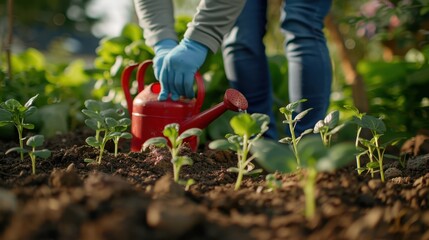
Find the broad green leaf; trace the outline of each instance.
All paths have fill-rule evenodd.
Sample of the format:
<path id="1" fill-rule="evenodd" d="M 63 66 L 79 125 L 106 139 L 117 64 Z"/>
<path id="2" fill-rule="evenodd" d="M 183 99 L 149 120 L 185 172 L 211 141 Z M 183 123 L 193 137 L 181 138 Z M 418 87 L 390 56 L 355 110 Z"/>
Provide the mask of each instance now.
<path id="1" fill-rule="evenodd" d="M 32 97 L 26 102 L 24 106 L 27 108 L 28 108 L 33 105 L 33 103 L 36 99 L 38 96 L 38 94 Z"/>
<path id="2" fill-rule="evenodd" d="M 252 144 L 251 153 L 256 157 L 256 161 L 266 170 L 270 172 L 278 171 L 284 173 L 292 172 L 296 170 L 297 166 L 294 154 L 289 148 L 289 147 L 282 144 L 277 143 L 273 141 L 263 139 L 259 139 Z"/>
<path id="3" fill-rule="evenodd" d="M 166 146 L 167 144 L 167 139 L 166 139 L 163 137 L 153 137 L 155 138 L 151 138 L 145 141 L 142 146 L 142 150 L 145 151 L 150 145 L 154 145 L 159 147 Z"/>
<path id="4" fill-rule="evenodd" d="M 202 134 L 202 130 L 197 128 L 191 128 L 184 131 L 184 132 L 179 135 L 178 140 L 182 140 L 188 137 L 193 136 L 200 136 Z"/>
<path id="5" fill-rule="evenodd" d="M 333 128 L 338 124 L 339 120 L 339 112 L 340 111 L 336 110 L 331 112 L 324 118 L 324 122 L 328 127 L 328 129 L 332 129 Z"/>
<path id="6" fill-rule="evenodd" d="M 378 169 L 380 167 L 378 162 L 374 162 L 376 161 L 372 162 L 368 162 L 366 165 L 367 168 L 370 169 Z"/>
<path id="7" fill-rule="evenodd" d="M 113 118 L 109 117 L 106 117 L 105 120 L 106 125 L 109 129 L 118 126 L 118 121 Z"/>
<path id="8" fill-rule="evenodd" d="M 129 126 L 131 124 L 131 120 L 128 118 L 124 118 L 120 119 L 118 124 L 124 126 Z"/>
<path id="9" fill-rule="evenodd" d="M 120 137 L 121 133 L 119 132 L 110 132 L 108 135 L 109 138 L 112 139 L 110 138 Z"/>
<path id="10" fill-rule="evenodd" d="M 219 140 L 215 140 L 209 143 L 208 147 L 211 149 L 224 150 L 230 150 L 235 149 L 235 145 L 224 139 L 217 139 Z"/>
<path id="11" fill-rule="evenodd" d="M 308 112 L 312 110 L 314 108 L 310 108 L 308 109 L 307 109 L 301 112 L 295 116 L 294 120 L 300 120 L 305 117 L 308 113 Z"/>
<path id="12" fill-rule="evenodd" d="M 100 112 L 102 110 L 100 102 L 96 100 L 90 99 L 89 99 L 85 101 L 84 104 L 87 109 L 94 112 Z"/>
<path id="13" fill-rule="evenodd" d="M 280 143 L 288 144 L 292 143 L 292 138 L 290 137 L 286 137 L 279 140 Z"/>
<path id="14" fill-rule="evenodd" d="M 103 129 L 102 126 L 101 122 L 96 121 L 98 120 L 92 119 L 86 119 L 85 122 L 85 124 L 93 130 L 99 130 Z"/>
<path id="15" fill-rule="evenodd" d="M 323 128 L 325 127 L 325 124 L 323 120 L 319 120 L 315 125 L 313 131 L 315 133 L 323 132 Z"/>
<path id="16" fill-rule="evenodd" d="M 247 176 L 251 175 L 255 175 L 259 174 L 263 172 L 263 169 L 254 169 L 256 170 L 249 171 L 244 173 L 243 175 Z"/>
<path id="17" fill-rule="evenodd" d="M 326 156 L 325 156 L 317 160 L 316 166 L 317 170 L 321 172 L 326 171 L 333 171 L 342 167 L 346 165 L 351 161 L 355 159 L 355 155 L 357 151 L 354 145 L 350 143 L 342 143 L 331 147 L 328 151 Z"/>
<path id="18" fill-rule="evenodd" d="M 303 136 L 313 132 L 313 129 L 309 129 L 305 130 L 305 131 L 301 133 L 300 137 L 304 137 Z"/>
<path id="19" fill-rule="evenodd" d="M 9 149 L 5 152 L 5 154 L 9 154 L 11 152 L 26 153 L 28 152 L 28 150 L 23 148 L 18 147 L 14 147 Z"/>
<path id="20" fill-rule="evenodd" d="M 10 122 L 11 118 L 12 118 L 12 114 L 8 111 L 4 109 L 1 109 L 0 107 L 0 122 L 7 121 L 5 122 Z"/>
<path id="21" fill-rule="evenodd" d="M 16 100 L 14 99 L 11 99 L 7 100 L 4 104 L 4 108 L 9 111 L 12 112 L 16 112 L 17 110 L 20 111 L 18 110 L 24 107 Z"/>
<path id="22" fill-rule="evenodd" d="M 27 146 L 36 147 L 42 146 L 45 140 L 44 136 L 42 135 L 35 135 L 30 137 L 29 137 L 26 143 Z"/>
<path id="23" fill-rule="evenodd" d="M 120 137 L 126 139 L 131 139 L 132 138 L 132 134 L 128 132 L 125 132 L 121 133 Z"/>
<path id="24" fill-rule="evenodd" d="M 314 167 L 313 164 L 315 164 L 317 160 L 326 155 L 328 150 L 327 149 L 324 145 L 320 137 L 314 136 L 309 136 L 304 138 L 303 138 L 300 142 L 297 147 L 298 153 L 300 157 L 302 167 Z"/>
<path id="25" fill-rule="evenodd" d="M 236 134 L 240 136 L 245 136 L 246 134 L 249 138 L 250 137 L 260 132 L 260 128 L 257 123 L 251 116 L 250 114 L 244 113 L 240 113 L 232 118 L 230 121 L 230 124 Z"/>
<path id="26" fill-rule="evenodd" d="M 37 107 L 33 106 L 31 106 L 26 110 L 25 111 L 25 117 L 27 117 L 31 115 L 35 112 L 37 111 Z"/>
<path id="27" fill-rule="evenodd" d="M 118 119 L 120 117 L 117 111 L 117 109 L 111 108 L 107 108 L 107 105 L 106 107 L 103 107 L 108 109 L 104 109 L 100 111 L 100 115 L 106 118 L 106 117 L 110 117 L 116 119 Z M 103 105 L 106 105 L 104 102 Z"/>
<path id="28" fill-rule="evenodd" d="M 34 155 L 38 157 L 46 159 L 47 158 L 51 156 L 51 151 L 47 149 L 43 149 L 41 150 L 37 150 L 33 152 Z"/>
<path id="29" fill-rule="evenodd" d="M 270 121 L 270 117 L 268 115 L 259 113 L 254 113 L 252 114 L 251 115 L 251 116 L 255 121 L 257 125 L 261 128 L 268 125 Z"/>
<path id="30" fill-rule="evenodd" d="M 23 128 L 28 129 L 34 129 L 35 125 L 34 127 L 34 124 L 26 123 L 22 124 L 21 124 Z"/>
<path id="31" fill-rule="evenodd" d="M 231 167 L 226 170 L 229 172 L 239 173 L 241 171 L 236 167 Z"/>
<path id="32" fill-rule="evenodd" d="M 86 109 L 82 109 L 82 113 L 83 113 L 90 118 L 99 120 L 100 122 L 103 119 L 97 111 Z"/>
<path id="33" fill-rule="evenodd" d="M 176 140 L 178 137 L 179 128 L 179 124 L 175 123 L 171 123 L 173 124 L 168 124 L 164 127 L 163 134 L 167 138 Z"/>
<path id="34" fill-rule="evenodd" d="M 188 165 L 192 165 L 193 163 L 192 159 L 190 157 L 186 156 L 180 156 L 176 157 L 171 160 L 172 162 L 173 163 L 180 166 Z"/>
<path id="35" fill-rule="evenodd" d="M 97 139 L 95 137 L 91 136 L 87 138 L 85 139 L 87 140 L 85 140 L 87 144 L 93 147 L 97 147 L 96 148 L 100 146 L 101 144 L 101 142 L 97 141 Z"/>
<path id="36" fill-rule="evenodd" d="M 362 127 L 367 128 L 374 131 L 378 133 L 383 133 L 386 131 L 386 127 L 383 121 L 380 119 L 370 115 L 364 115 L 362 118 Z"/>
<path id="37" fill-rule="evenodd" d="M 0 121 L 0 127 L 5 126 L 9 124 L 13 124 L 13 121 Z"/>
<path id="38" fill-rule="evenodd" d="M 285 109 L 288 113 L 290 113 L 295 112 L 299 105 L 302 103 L 307 101 L 307 99 L 302 99 L 288 104 L 287 105 Z"/>

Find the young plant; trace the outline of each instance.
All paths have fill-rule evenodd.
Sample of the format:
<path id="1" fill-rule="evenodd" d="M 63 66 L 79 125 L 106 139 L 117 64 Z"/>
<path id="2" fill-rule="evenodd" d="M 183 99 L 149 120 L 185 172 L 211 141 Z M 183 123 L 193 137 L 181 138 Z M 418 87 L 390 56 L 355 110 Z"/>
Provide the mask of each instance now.
<path id="1" fill-rule="evenodd" d="M 233 129 L 235 134 L 227 134 L 225 139 L 221 139 L 213 141 L 209 144 L 209 148 L 223 150 L 232 150 L 236 152 L 238 159 L 237 167 L 228 168 L 228 171 L 238 173 L 238 175 L 234 189 L 238 190 L 241 185 L 243 176 L 246 175 L 256 174 L 262 172 L 262 169 L 253 169 L 256 167 L 251 162 L 255 157 L 249 157 L 249 152 L 254 142 L 262 137 L 263 133 L 268 130 L 269 117 L 267 115 L 255 113 L 251 115 L 247 113 L 241 113 L 236 115 L 230 120 L 230 124 Z"/>
<path id="2" fill-rule="evenodd" d="M 34 106 L 32 106 L 33 103 L 38 96 L 36 95 L 32 97 L 23 105 L 15 99 L 10 99 L 4 102 L 0 102 L 0 126 L 9 125 L 7 124 L 12 124 L 16 127 L 18 134 L 20 148 L 23 150 L 24 146 L 23 129 L 34 129 L 34 125 L 29 123 L 25 123 L 25 118 L 34 113 L 38 109 Z M 25 153 L 21 152 L 20 156 L 22 161 L 24 158 L 24 154 Z"/>
<path id="3" fill-rule="evenodd" d="M 279 111 L 283 114 L 284 114 L 286 120 L 282 122 L 288 124 L 289 128 L 289 131 L 291 135 L 290 137 L 286 137 L 280 140 L 281 143 L 291 144 L 292 145 L 292 149 L 296 159 L 299 168 L 300 164 L 301 166 L 301 161 L 299 157 L 299 155 L 297 151 L 297 146 L 302 137 L 307 134 L 312 132 L 313 130 L 312 129 L 308 129 L 303 132 L 299 137 L 296 137 L 295 130 L 296 124 L 313 108 L 307 109 L 301 112 L 294 117 L 296 111 L 300 104 L 307 101 L 307 99 L 303 99 L 290 103 L 284 107 L 280 108 Z"/>
<path id="4" fill-rule="evenodd" d="M 163 132 L 164 137 L 157 137 L 151 138 L 147 140 L 143 143 L 142 149 L 143 151 L 152 144 L 159 147 L 163 147 L 167 146 L 171 154 L 171 161 L 173 165 L 173 177 L 175 182 L 182 184 L 188 187 L 195 182 L 192 180 L 183 181 L 179 179 L 179 174 L 182 166 L 188 165 L 192 165 L 193 163 L 192 159 L 187 156 L 179 156 L 179 152 L 183 144 L 185 139 L 189 137 L 196 136 L 196 137 L 201 136 L 202 130 L 197 128 L 190 128 L 179 134 L 179 124 L 175 123 L 172 123 L 165 126 Z M 167 143 L 167 138 L 170 144 Z"/>
<path id="5" fill-rule="evenodd" d="M 314 136 L 310 136 L 303 139 L 297 146 L 298 153 L 302 161 L 300 169 L 306 172 L 302 181 L 302 185 L 305 196 L 305 215 L 308 219 L 314 217 L 316 209 L 316 196 L 315 192 L 316 186 L 316 180 L 318 173 L 323 172 L 333 171 L 346 165 L 352 158 L 356 150 L 353 144 L 345 143 L 338 144 L 328 148 L 323 143 L 320 138 Z M 256 157 L 256 161 L 266 170 L 270 172 L 278 171 L 284 173 L 289 173 L 297 170 L 297 165 L 294 154 L 289 148 L 286 148 L 281 144 L 261 139 L 254 143 L 254 147 L 251 154 Z"/>
<path id="6" fill-rule="evenodd" d="M 270 192 L 275 191 L 281 187 L 282 186 L 281 181 L 277 180 L 275 176 L 271 173 L 266 175 L 265 180 L 267 188 L 266 192 Z"/>
<path id="7" fill-rule="evenodd" d="M 383 121 L 379 118 L 369 115 L 364 115 L 361 119 L 355 118 L 352 121 L 360 127 L 369 129 L 372 135 L 372 138 L 368 140 L 367 139 L 359 138 L 359 142 L 363 145 L 364 149 L 362 149 L 360 154 L 366 154 L 369 159 L 369 163 L 367 163 L 366 168 L 360 170 L 368 169 L 371 173 L 372 178 L 376 169 L 379 169 L 381 182 L 384 182 L 385 180 L 383 165 L 383 161 L 385 156 L 385 150 L 388 145 L 397 143 L 397 139 L 395 139 L 383 144 L 380 144 L 380 139 L 384 134 L 386 127 Z"/>
<path id="8" fill-rule="evenodd" d="M 331 112 L 322 120 L 319 120 L 315 125 L 314 130 L 313 128 L 313 133 L 319 133 L 321 137 L 323 144 L 328 147 L 330 146 L 332 136 L 342 129 L 344 126 L 344 124 L 338 125 L 339 119 L 339 111 L 336 110 Z"/>
<path id="9" fill-rule="evenodd" d="M 29 150 L 24 148 L 18 147 L 12 148 L 8 150 L 7 149 L 6 155 L 10 152 L 14 151 L 18 152 L 22 154 L 24 153 L 28 153 L 32 163 L 32 175 L 36 174 L 36 158 L 38 157 L 46 159 L 47 158 L 51 156 L 51 151 L 47 149 L 37 150 L 36 151 L 36 147 L 39 147 L 43 145 L 44 141 L 44 136 L 42 135 L 34 135 L 36 136 L 32 136 L 27 139 L 26 144 L 28 146 L 32 148 Z"/>
<path id="10" fill-rule="evenodd" d="M 115 149 L 114 151 L 115 157 L 117 156 L 119 140 L 122 138 L 129 139 L 133 136 L 129 132 L 125 132 L 128 128 L 131 123 L 130 119 L 122 116 L 126 113 L 120 110 L 107 107 L 106 103 L 94 100 L 85 100 L 85 105 L 86 109 L 81 110 L 89 118 L 85 120 L 85 124 L 92 129 L 95 130 L 95 136 L 91 136 L 86 139 L 86 143 L 91 146 L 99 149 L 99 155 L 96 160 L 99 165 L 101 163 L 106 143 L 111 139 L 114 143 Z M 95 160 L 91 159 L 86 159 L 85 161 L 91 162 Z"/>
<path id="11" fill-rule="evenodd" d="M 360 113 L 358 109 L 355 107 L 346 105 L 345 108 L 353 111 L 354 114 L 352 122 L 358 123 L 362 121 L 362 119 L 365 115 L 365 113 Z M 357 124 L 357 132 L 355 140 L 355 146 L 357 150 L 359 147 L 359 141 L 361 132 L 363 128 L 361 124 Z M 357 154 L 356 157 L 356 161 L 357 171 L 359 175 L 363 172 L 360 159 L 362 155 L 363 154 Z"/>

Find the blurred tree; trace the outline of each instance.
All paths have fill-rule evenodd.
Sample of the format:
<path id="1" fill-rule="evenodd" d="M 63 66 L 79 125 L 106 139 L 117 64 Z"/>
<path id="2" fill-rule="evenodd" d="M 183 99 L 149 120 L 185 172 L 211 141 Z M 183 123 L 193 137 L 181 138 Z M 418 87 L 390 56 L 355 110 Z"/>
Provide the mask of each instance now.
<path id="1" fill-rule="evenodd" d="M 85 12 L 86 5 L 92 0 L 60 0 L 62 1 L 54 0 L 35 1 L 21 0 L 14 0 L 13 3 L 14 7 L 13 12 L 14 21 L 17 27 L 24 27 L 26 28 L 41 25 L 54 28 L 60 27 L 65 28 L 70 30 L 89 31 L 92 24 L 99 19 L 89 17 Z M 7 6 L 7 1 L 0 1 L 0 8 L 2 13 L 0 17 L 3 22 L 7 16 L 6 12 Z"/>

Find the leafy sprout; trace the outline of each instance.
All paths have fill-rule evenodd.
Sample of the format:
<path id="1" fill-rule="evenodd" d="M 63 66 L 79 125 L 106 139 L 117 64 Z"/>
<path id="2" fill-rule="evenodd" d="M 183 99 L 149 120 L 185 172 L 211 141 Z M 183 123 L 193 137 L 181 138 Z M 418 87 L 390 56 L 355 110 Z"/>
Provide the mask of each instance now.
<path id="1" fill-rule="evenodd" d="M 25 118 L 34 113 L 38 109 L 32 105 L 38 96 L 38 94 L 30 98 L 23 106 L 19 101 L 14 99 L 10 99 L 4 102 L 0 102 L 0 126 L 9 125 L 7 124 L 12 124 L 16 127 L 18 134 L 20 148 L 23 149 L 24 147 L 23 129 L 34 129 L 34 125 L 30 123 L 25 123 Z M 21 152 L 20 156 L 22 161 L 24 158 L 24 154 L 25 153 Z"/>
<path id="2" fill-rule="evenodd" d="M 329 147 L 331 143 L 332 136 L 338 132 L 343 128 L 345 124 L 342 124 L 338 125 L 339 119 L 339 111 L 336 110 L 331 112 L 322 120 L 319 120 L 315 125 L 313 131 L 313 133 L 319 133 L 321 137 L 322 141 L 324 145 Z"/>
<path id="3" fill-rule="evenodd" d="M 356 151 L 355 147 L 351 144 L 347 143 L 342 143 L 329 147 L 325 146 L 320 138 L 313 136 L 308 136 L 298 144 L 297 148 L 300 159 L 302 160 L 300 169 L 305 171 L 305 173 L 302 184 L 305 196 L 305 216 L 310 219 L 315 215 L 316 207 L 316 197 L 315 193 L 316 183 L 316 178 L 319 172 L 333 171 L 346 165 Z M 297 163 L 295 160 L 295 154 L 288 148 L 281 144 L 271 141 L 260 139 L 254 143 L 254 147 L 252 149 L 252 153 L 258 163 L 266 170 L 270 172 L 274 172 L 278 171 L 282 173 L 288 173 L 297 171 Z"/>
<path id="4" fill-rule="evenodd" d="M 250 162 L 255 158 L 253 156 L 249 157 L 249 152 L 254 142 L 262 137 L 262 136 L 268 129 L 269 118 L 268 115 L 256 113 L 252 114 L 245 113 L 241 113 L 236 115 L 230 120 L 230 124 L 233 129 L 235 134 L 227 134 L 225 139 L 221 139 L 213 141 L 209 144 L 209 148 L 223 150 L 232 150 L 236 152 L 238 159 L 237 167 L 228 168 L 228 171 L 238 173 L 238 175 L 234 189 L 238 190 L 241 185 L 243 176 L 261 173 L 263 169 L 255 169 L 254 163 Z"/>
<path id="5" fill-rule="evenodd" d="M 194 184 L 194 180 L 191 179 L 186 181 L 179 180 L 180 169 L 181 171 L 182 166 L 188 165 L 192 165 L 193 163 L 192 159 L 187 156 L 180 156 L 179 152 L 183 145 L 185 139 L 190 137 L 197 136 L 195 137 L 201 136 L 202 130 L 197 128 L 190 128 L 179 134 L 179 124 L 175 123 L 165 125 L 163 132 L 164 137 L 157 137 L 151 138 L 147 140 L 143 143 L 142 150 L 146 150 L 149 146 L 153 145 L 159 147 L 168 147 L 171 154 L 171 161 L 173 165 L 173 177 L 175 182 L 185 185 L 188 190 L 190 185 Z"/>
<path id="6" fill-rule="evenodd" d="M 352 122 L 356 124 L 360 127 L 369 129 L 372 135 L 372 139 L 367 139 L 359 138 L 359 141 L 363 147 L 358 155 L 367 155 L 370 161 L 367 163 L 365 169 L 361 167 L 361 171 L 366 169 L 370 171 L 373 178 L 375 172 L 380 171 L 380 180 L 384 183 L 385 179 L 383 166 L 383 162 L 385 155 L 386 147 L 389 145 L 393 145 L 399 142 L 398 139 L 393 139 L 381 145 L 380 139 L 384 134 L 386 130 L 386 127 L 382 119 L 369 115 L 365 115 L 360 118 L 355 117 Z"/>
<path id="7" fill-rule="evenodd" d="M 28 146 L 32 148 L 29 150 L 25 148 L 17 147 L 12 148 L 7 150 L 6 153 L 7 154 L 13 151 L 14 151 L 18 152 L 22 154 L 24 153 L 28 153 L 32 163 L 32 175 L 36 174 L 36 158 L 38 157 L 46 159 L 47 158 L 51 156 L 51 151 L 47 149 L 36 150 L 36 148 L 42 146 L 45 140 L 43 135 L 34 135 L 36 136 L 32 136 L 27 139 L 26 144 Z"/>
<path id="8" fill-rule="evenodd" d="M 292 149 L 296 159 L 298 166 L 299 167 L 301 163 L 298 152 L 297 151 L 297 146 L 299 142 L 303 136 L 312 132 L 313 130 L 312 129 L 308 129 L 301 133 L 301 135 L 297 137 L 295 133 L 295 128 L 298 122 L 304 117 L 308 114 L 308 112 L 312 110 L 311 108 L 303 111 L 299 113 L 294 117 L 296 111 L 300 104 L 307 101 L 307 99 L 302 99 L 288 104 L 284 107 L 280 108 L 279 111 L 284 115 L 286 120 L 282 122 L 288 124 L 289 128 L 289 131 L 291 135 L 290 137 L 286 137 L 280 140 L 281 143 L 291 144 L 292 145 Z"/>
<path id="9" fill-rule="evenodd" d="M 109 108 L 106 103 L 94 100 L 86 100 L 85 105 L 86 109 L 81 110 L 89 118 L 85 120 L 85 124 L 89 127 L 95 131 L 95 136 L 91 136 L 86 139 L 86 143 L 91 146 L 99 149 L 99 155 L 96 160 L 99 165 L 101 163 L 106 143 L 110 140 L 114 141 L 115 148 L 114 153 L 116 158 L 118 151 L 118 146 L 120 138 L 129 139 L 133 136 L 128 132 L 126 131 L 131 123 L 130 119 L 126 117 L 123 117 L 125 113 L 119 109 Z M 90 159 L 85 160 L 91 162 L 95 160 Z"/>

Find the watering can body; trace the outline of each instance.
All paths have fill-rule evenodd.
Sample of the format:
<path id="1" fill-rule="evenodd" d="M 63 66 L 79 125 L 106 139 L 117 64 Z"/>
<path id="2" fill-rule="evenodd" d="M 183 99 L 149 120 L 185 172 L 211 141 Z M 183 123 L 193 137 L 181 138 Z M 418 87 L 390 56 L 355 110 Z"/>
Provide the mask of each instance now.
<path id="1" fill-rule="evenodd" d="M 140 64 L 127 66 L 122 74 L 122 86 L 127 103 L 131 119 L 131 132 L 132 136 L 131 143 L 131 151 L 135 152 L 140 151 L 144 142 L 150 138 L 163 136 L 163 130 L 166 125 L 172 123 L 178 123 L 180 133 L 190 128 L 204 128 L 212 121 L 228 109 L 238 111 L 239 109 L 243 110 L 247 109 L 247 101 L 238 91 L 231 89 L 227 90 L 231 96 L 227 97 L 230 101 L 225 101 L 201 113 L 199 113 L 205 97 L 204 81 L 198 72 L 195 76 L 197 91 L 196 99 L 185 99 L 181 98 L 177 102 L 170 99 L 163 101 L 157 101 L 161 88 L 159 81 L 146 86 L 144 82 L 144 78 L 146 70 L 152 63 L 151 59 Z M 134 99 L 132 99 L 129 88 L 131 75 L 137 68 L 137 93 Z M 184 140 L 189 143 L 189 146 L 195 151 L 198 146 L 198 141 L 197 137 L 190 137 Z"/>

